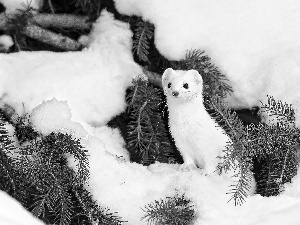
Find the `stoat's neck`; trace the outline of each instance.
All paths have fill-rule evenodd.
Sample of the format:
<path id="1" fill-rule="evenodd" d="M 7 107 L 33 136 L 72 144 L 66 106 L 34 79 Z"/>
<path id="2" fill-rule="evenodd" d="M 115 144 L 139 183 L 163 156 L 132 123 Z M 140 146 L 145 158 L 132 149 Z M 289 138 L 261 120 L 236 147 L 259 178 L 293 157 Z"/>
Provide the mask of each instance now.
<path id="1" fill-rule="evenodd" d="M 168 96 L 167 99 L 168 103 L 169 113 L 179 114 L 183 114 L 187 116 L 190 116 L 195 115 L 200 116 L 207 113 L 205 109 L 203 104 L 203 100 L 202 95 L 198 95 L 198 96 L 192 99 L 186 99 L 175 98 Z"/>

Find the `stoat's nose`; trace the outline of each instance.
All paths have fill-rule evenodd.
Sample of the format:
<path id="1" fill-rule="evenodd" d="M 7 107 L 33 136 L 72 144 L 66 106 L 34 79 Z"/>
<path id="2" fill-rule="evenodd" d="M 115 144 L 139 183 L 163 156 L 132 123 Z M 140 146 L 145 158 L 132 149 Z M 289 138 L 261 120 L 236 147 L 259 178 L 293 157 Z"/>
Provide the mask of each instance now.
<path id="1" fill-rule="evenodd" d="M 172 94 L 175 98 L 176 97 L 179 95 L 179 92 L 175 91 L 173 91 Z"/>

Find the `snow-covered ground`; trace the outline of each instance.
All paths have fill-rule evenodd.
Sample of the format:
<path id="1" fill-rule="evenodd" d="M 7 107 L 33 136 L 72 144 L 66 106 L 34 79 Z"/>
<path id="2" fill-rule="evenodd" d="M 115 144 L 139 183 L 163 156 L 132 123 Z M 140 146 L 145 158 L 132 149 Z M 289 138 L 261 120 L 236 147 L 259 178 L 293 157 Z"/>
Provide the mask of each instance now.
<path id="1" fill-rule="evenodd" d="M 21 204 L 12 198 L 6 193 L 2 191 L 0 191 L 0 224 L 3 225 L 40 225 L 44 224 L 36 218 L 30 213 L 25 209 L 23 207 Z"/>
<path id="2" fill-rule="evenodd" d="M 179 165 L 157 163 L 148 167 L 145 167 L 139 164 L 129 162 L 127 153 L 124 147 L 124 143 L 118 131 L 104 126 L 96 128 L 88 135 L 78 123 L 73 121 L 67 103 L 54 99 L 44 103 L 33 110 L 32 118 L 46 118 L 48 124 L 56 124 L 52 127 L 52 131 L 60 131 L 75 135 L 76 138 L 81 138 L 83 144 L 89 151 L 89 157 L 91 177 L 88 188 L 91 192 L 96 200 L 103 205 L 108 207 L 113 211 L 117 211 L 119 215 L 131 225 L 142 224 L 148 224 L 144 221 L 139 220 L 145 215 L 142 209 L 145 205 L 161 198 L 169 197 L 173 196 L 177 193 L 185 193 L 186 197 L 192 200 L 195 205 L 196 217 L 195 224 L 204 225 L 217 225 L 221 223 L 223 225 L 271 225 L 300 225 L 300 219 L 299 213 L 300 207 L 300 172 L 294 179 L 292 183 L 286 185 L 286 189 L 280 196 L 274 197 L 263 197 L 259 195 L 250 196 L 242 206 L 234 206 L 233 202 L 228 202 L 230 195 L 225 194 L 229 189 L 229 185 L 233 183 L 227 178 L 218 175 L 212 176 L 204 176 L 199 169 L 186 172 L 179 170 Z M 45 133 L 49 132 L 49 127 L 45 126 L 38 120 L 34 119 L 33 124 L 38 130 Z M 70 161 L 70 166 L 76 169 L 76 162 Z M 55 118 L 51 113 L 52 109 L 56 111 Z"/>
<path id="3" fill-rule="evenodd" d="M 232 202 L 227 203 L 230 197 L 226 192 L 231 181 L 221 176 L 203 176 L 199 170 L 184 172 L 178 170 L 178 165 L 157 164 L 146 167 L 129 161 L 123 140 L 118 130 L 103 125 L 125 108 L 125 89 L 130 85 L 131 79 L 142 72 L 140 67 L 134 63 L 131 51 L 131 32 L 128 25 L 117 21 L 108 12 L 103 12 L 95 25 L 92 34 L 84 40 L 89 46 L 81 52 L 62 53 L 40 52 L 25 52 L 0 55 L 0 103 L 13 105 L 19 114 L 31 112 L 35 128 L 45 134 L 54 131 L 66 132 L 81 138 L 90 155 L 90 179 L 88 188 L 99 204 L 106 206 L 128 221 L 128 225 L 147 224 L 139 219 L 144 215 L 142 208 L 155 200 L 183 192 L 194 202 L 197 216 L 195 224 L 204 225 L 300 225 L 300 172 L 279 196 L 266 198 L 258 195 L 250 196 L 242 206 L 235 207 Z M 293 98 L 297 96 L 296 87 L 289 83 L 287 76 L 293 79 L 295 85 L 300 83 L 296 76 L 300 64 L 295 61 L 299 55 L 296 47 L 300 41 L 299 11 L 300 5 L 290 0 L 281 1 L 259 0 L 250 1 L 242 0 L 213 0 L 209 1 L 199 0 L 190 0 L 190 5 L 181 0 L 128 0 L 124 1 L 116 0 L 119 11 L 141 15 L 156 25 L 156 43 L 161 52 L 170 58 L 182 58 L 188 49 L 199 48 L 206 50 L 216 63 L 228 76 L 234 86 L 239 103 L 232 98 L 232 104 L 237 105 L 242 103 L 251 105 L 256 104 L 264 91 L 273 90 L 288 93 L 282 96 Z M 5 207 L 5 201 L 0 200 L 1 208 Z M 0 210 L 0 225 L 4 218 Z M 70 167 L 77 165 L 70 160 Z M 280 89 L 272 84 L 282 85 Z M 261 17 L 263 10 L 266 17 Z M 294 90 L 293 95 L 287 94 Z"/>
<path id="4" fill-rule="evenodd" d="M 183 59 L 188 49 L 204 49 L 218 68 L 229 78 L 235 94 L 228 99 L 230 106 L 241 107 L 260 106 L 259 100 L 266 101 L 268 95 L 272 95 L 277 99 L 293 104 L 297 111 L 296 120 L 298 127 L 300 123 L 300 92 L 299 88 L 300 84 L 299 74 L 300 70 L 300 3 L 296 0 L 190 0 L 114 0 L 120 13 L 140 16 L 145 20 L 152 22 L 155 26 L 155 44 L 159 51 L 169 59 Z"/>
<path id="5" fill-rule="evenodd" d="M 141 69 L 133 60 L 131 52 L 131 38 L 132 34 L 129 29 L 129 25 L 113 20 L 113 16 L 105 12 L 95 26 L 93 33 L 85 40 L 89 47 L 80 52 L 53 53 L 51 52 L 24 52 L 9 54 L 0 54 L 0 60 L 1 64 L 0 71 L 0 98 L 2 103 L 7 103 L 15 108 L 19 115 L 30 112 L 35 107 L 43 101 L 49 100 L 54 97 L 60 100 L 67 100 L 72 110 L 72 114 L 79 122 L 100 125 L 106 124 L 113 116 L 122 112 L 125 107 L 125 90 L 130 85 L 133 78 L 142 73 Z"/>

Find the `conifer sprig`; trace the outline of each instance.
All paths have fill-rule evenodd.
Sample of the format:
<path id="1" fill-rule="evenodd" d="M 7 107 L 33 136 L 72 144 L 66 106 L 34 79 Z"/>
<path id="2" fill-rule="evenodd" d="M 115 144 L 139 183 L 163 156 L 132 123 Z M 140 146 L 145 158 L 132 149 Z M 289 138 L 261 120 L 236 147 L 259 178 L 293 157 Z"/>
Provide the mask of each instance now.
<path id="1" fill-rule="evenodd" d="M 101 10 L 102 0 L 73 0 L 72 3 L 77 9 L 77 11 L 81 10 L 85 15 L 87 15 L 92 18 L 98 18 L 100 15 Z"/>
<path id="2" fill-rule="evenodd" d="M 263 104 L 263 110 L 266 114 L 268 116 L 272 117 L 272 121 L 269 125 L 265 124 L 260 124 L 256 126 L 253 125 L 248 127 L 249 133 L 251 133 L 252 141 L 252 146 L 257 149 L 255 156 L 262 165 L 262 168 L 259 175 L 259 181 L 257 185 L 257 193 L 261 194 L 264 196 L 271 196 L 278 195 L 286 182 L 290 182 L 292 178 L 296 175 L 299 164 L 299 159 L 297 153 L 299 151 L 300 141 L 299 137 L 300 135 L 300 130 L 295 125 L 295 115 L 292 106 L 279 100 L 276 101 L 272 96 L 268 96 L 268 100 L 267 104 Z"/>
<path id="3" fill-rule="evenodd" d="M 0 111 L 0 189 L 10 193 L 15 196 L 16 188 L 16 182 L 14 178 L 15 176 L 12 163 L 13 161 L 11 157 L 16 148 L 14 147 L 13 143 L 10 138 L 8 132 L 5 127 L 4 120 L 2 113 Z"/>
<path id="4" fill-rule="evenodd" d="M 160 90 L 150 85 L 146 81 L 139 77 L 138 79 L 133 81 L 133 86 L 130 93 L 127 98 L 128 108 L 131 120 L 128 125 L 128 139 L 127 137 L 128 148 L 131 153 L 131 157 L 136 158 L 132 161 L 137 161 L 142 163 L 148 165 L 161 158 L 167 157 L 172 154 L 172 150 L 168 140 L 167 133 L 162 120 L 161 109 L 160 111 L 162 94 Z"/>
<path id="5" fill-rule="evenodd" d="M 262 105 L 261 110 L 261 115 L 266 117 L 271 118 L 272 122 L 276 123 L 279 122 L 287 124 L 292 124 L 290 125 L 295 126 L 295 112 L 291 104 L 285 103 L 281 101 L 276 101 L 273 96 L 268 96 L 267 94 L 267 103 L 263 103 L 261 102 Z M 263 115 L 263 113 L 265 113 L 268 115 Z"/>
<path id="6" fill-rule="evenodd" d="M 211 61 L 210 57 L 204 54 L 204 51 L 198 50 L 191 50 L 187 51 L 185 59 L 180 61 L 175 61 L 171 62 L 171 67 L 174 69 L 183 70 L 187 70 L 194 69 L 198 71 L 202 77 L 204 83 L 204 87 L 203 91 L 206 96 L 220 96 L 218 97 L 223 98 L 228 94 L 232 93 L 232 89 L 227 82 L 228 80 Z"/>
<path id="7" fill-rule="evenodd" d="M 17 137 L 21 137 L 23 143 L 20 147 L 16 147 L 12 142 L 4 123 L 5 118 L 0 115 L 0 189 L 5 191 L 19 201 L 30 211 L 36 216 L 48 224 L 92 224 L 119 225 L 124 223 L 115 213 L 111 213 L 108 209 L 104 209 L 97 205 L 88 192 L 84 188 L 89 175 L 87 156 L 86 151 L 80 144 L 80 140 L 72 138 L 71 135 L 59 133 L 52 133 L 46 136 L 37 133 L 31 126 L 30 118 L 16 118 L 14 125 L 18 134 Z M 67 160 L 67 155 L 72 155 L 76 161 L 77 165 L 76 172 L 69 168 Z"/>
<path id="8" fill-rule="evenodd" d="M 115 214 L 117 213 L 112 213 L 109 209 L 101 207 L 94 201 L 92 195 L 86 190 L 82 187 L 73 187 L 73 192 L 78 200 L 80 205 L 83 210 L 83 214 L 77 214 L 73 219 L 73 220 L 84 215 L 86 219 L 82 220 L 84 223 L 82 224 L 88 224 L 95 225 L 93 224 L 110 225 L 120 225 L 126 223 L 126 221 L 123 221 L 120 217 Z"/>
<path id="9" fill-rule="evenodd" d="M 145 216 L 140 219 L 145 220 L 149 223 L 147 224 L 172 225 L 187 225 L 191 224 L 195 216 L 194 206 L 191 200 L 186 198 L 184 195 L 177 195 L 173 197 L 168 197 L 165 199 L 156 200 L 152 203 L 148 204 L 143 210 L 146 214 Z"/>
<path id="10" fill-rule="evenodd" d="M 225 172 L 225 173 L 229 170 L 235 171 L 233 177 L 236 183 L 230 186 L 230 191 L 227 193 L 231 195 L 231 197 L 229 201 L 233 200 L 235 205 L 240 205 L 246 200 L 247 194 L 250 189 L 253 182 L 252 173 L 249 171 L 253 164 L 251 160 L 254 154 L 248 146 L 248 142 L 249 138 L 246 132 L 245 133 L 245 128 L 241 120 L 237 117 L 236 113 L 226 109 L 226 104 L 219 98 L 216 96 L 209 99 L 211 100 L 206 100 L 205 105 L 210 114 L 221 127 L 226 131 L 227 135 L 231 138 L 231 142 L 227 144 L 226 148 L 224 150 L 224 155 L 222 159 L 222 163 L 218 164 L 218 169 Z"/>
<path id="11" fill-rule="evenodd" d="M 135 25 L 133 43 L 133 47 L 132 49 L 133 53 L 137 55 L 139 59 L 140 60 L 146 62 L 148 61 L 149 48 L 150 48 L 149 40 L 152 38 L 153 38 L 154 32 L 154 25 L 146 21 L 139 19 L 139 20 Z"/>
<path id="12" fill-rule="evenodd" d="M 58 224 L 69 224 L 73 213 L 73 208 L 72 195 L 71 191 L 73 186 L 84 184 L 88 177 L 88 163 L 85 149 L 80 145 L 79 140 L 73 139 L 69 134 L 56 133 L 52 133 L 46 136 L 43 136 L 39 139 L 32 141 L 30 145 L 23 146 L 20 150 L 20 156 L 18 160 L 19 165 L 18 169 L 22 171 L 23 178 L 25 182 L 21 185 L 25 188 L 32 187 L 34 192 L 33 202 L 31 208 L 34 215 L 40 218 L 47 216 L 53 217 L 53 221 Z M 66 154 L 72 154 L 79 163 L 78 172 L 75 174 L 72 169 L 69 168 L 67 163 Z"/>
<path id="13" fill-rule="evenodd" d="M 219 165 L 219 169 L 235 168 L 238 162 L 238 167 L 236 171 L 235 179 L 238 178 L 236 184 L 231 185 L 229 193 L 236 206 L 244 202 L 252 183 L 252 173 L 250 169 L 253 168 L 253 158 L 262 164 L 262 169 L 256 174 L 259 179 L 256 192 L 265 196 L 271 196 L 278 195 L 286 182 L 290 182 L 295 175 L 299 164 L 299 160 L 297 154 L 299 143 L 300 130 L 295 126 L 294 119 L 294 112 L 291 106 L 280 101 L 275 101 L 273 97 L 268 97 L 268 104 L 263 105 L 265 112 L 277 118 L 275 123 L 269 125 L 261 123 L 256 125 L 252 124 L 245 127 L 237 117 L 235 113 L 231 113 L 218 98 L 212 98 L 206 102 L 206 106 L 211 115 L 226 131 L 232 141 L 227 147 L 224 153 L 223 163 Z"/>

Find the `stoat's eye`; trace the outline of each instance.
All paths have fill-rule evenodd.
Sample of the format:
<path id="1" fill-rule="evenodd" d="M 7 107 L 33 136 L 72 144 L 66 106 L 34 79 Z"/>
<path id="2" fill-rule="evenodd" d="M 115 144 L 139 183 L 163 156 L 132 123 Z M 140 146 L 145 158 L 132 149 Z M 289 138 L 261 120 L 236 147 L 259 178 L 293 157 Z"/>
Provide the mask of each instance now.
<path id="1" fill-rule="evenodd" d="M 168 88 L 171 88 L 171 83 L 168 83 Z"/>
<path id="2" fill-rule="evenodd" d="M 184 83 L 183 87 L 186 89 L 190 88 L 189 87 L 188 83 Z"/>

